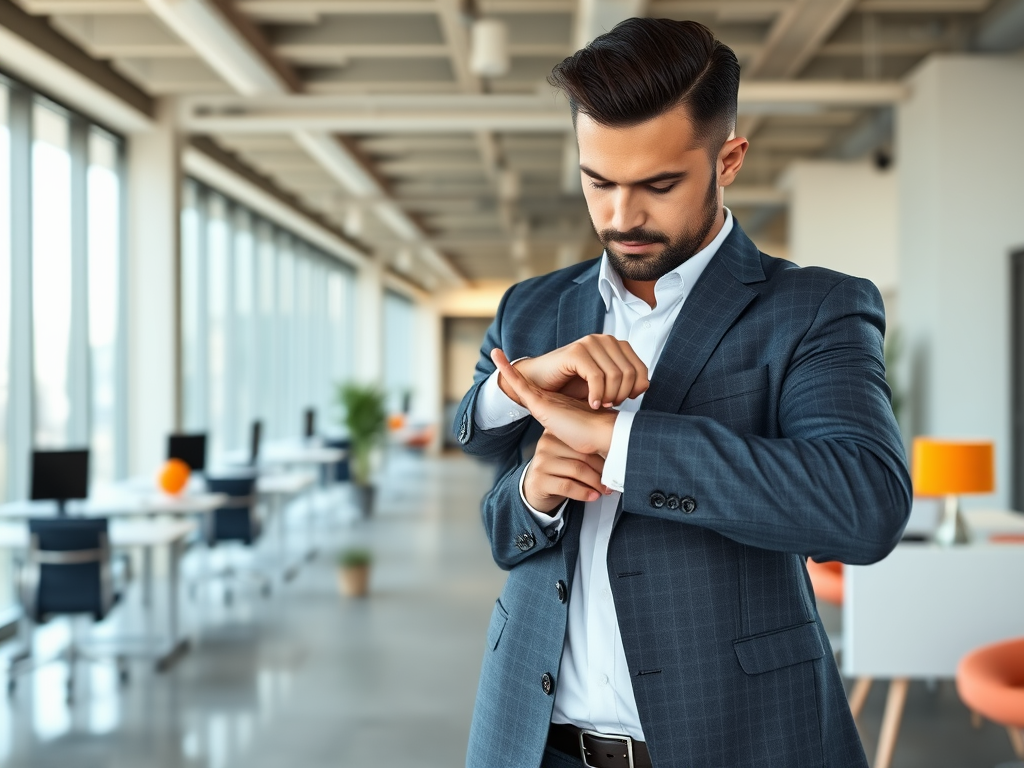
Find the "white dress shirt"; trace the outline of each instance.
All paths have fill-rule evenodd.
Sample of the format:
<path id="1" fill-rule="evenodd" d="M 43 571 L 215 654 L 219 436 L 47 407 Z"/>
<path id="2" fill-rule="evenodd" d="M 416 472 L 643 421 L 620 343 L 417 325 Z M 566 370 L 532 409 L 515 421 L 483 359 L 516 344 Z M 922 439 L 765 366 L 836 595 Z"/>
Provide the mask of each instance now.
<path id="1" fill-rule="evenodd" d="M 642 742 L 644 738 L 623 648 L 607 568 L 608 546 L 625 477 L 628 445 L 634 415 L 644 395 L 619 405 L 610 448 L 605 461 L 602 482 L 616 492 L 585 504 L 579 549 L 568 608 L 568 625 L 556 690 L 552 721 L 607 733 L 626 734 Z M 606 307 L 603 332 L 629 342 L 652 376 L 669 333 L 691 289 L 734 226 L 732 215 L 727 208 L 725 224 L 710 244 L 674 270 L 660 278 L 655 285 L 656 306 L 652 309 L 646 302 L 628 292 L 604 254 L 601 261 L 598 289 Z M 506 425 L 526 417 L 528 412 L 505 395 L 498 386 L 496 371 L 480 388 L 473 420 L 479 428 L 489 429 Z M 565 503 L 552 516 L 533 509 L 522 497 L 541 526 L 561 525 Z"/>

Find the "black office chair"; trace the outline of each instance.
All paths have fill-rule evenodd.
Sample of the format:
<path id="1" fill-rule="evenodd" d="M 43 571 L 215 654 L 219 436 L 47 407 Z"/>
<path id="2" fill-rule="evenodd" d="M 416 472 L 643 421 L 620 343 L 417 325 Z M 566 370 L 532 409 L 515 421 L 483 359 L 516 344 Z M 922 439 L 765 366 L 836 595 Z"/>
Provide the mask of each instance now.
<path id="1" fill-rule="evenodd" d="M 257 516 L 256 472 L 224 477 L 206 477 L 206 489 L 212 493 L 223 493 L 229 497 L 228 503 L 207 516 L 204 531 L 205 544 L 212 549 L 225 542 L 239 542 L 247 548 L 254 548 L 262 536 L 263 528 L 262 520 Z M 263 597 L 269 596 L 271 589 L 271 580 L 255 568 L 249 568 L 244 571 L 258 581 Z M 216 574 L 226 581 L 236 576 L 242 569 L 229 565 Z M 233 592 L 227 583 L 224 594 L 225 603 L 229 605 L 233 602 Z"/>
<path id="2" fill-rule="evenodd" d="M 332 464 L 322 465 L 322 472 L 321 479 L 323 485 L 329 485 L 333 483 L 350 481 L 351 475 L 349 457 L 351 449 L 351 442 L 347 439 L 327 439 L 323 442 L 325 447 L 335 449 L 340 449 L 346 451 L 345 457 L 341 460 Z"/>
<path id="3" fill-rule="evenodd" d="M 16 582 L 18 596 L 23 612 L 23 621 L 30 624 L 39 624 L 61 615 L 72 617 L 72 641 L 62 655 L 68 662 L 67 701 L 73 700 L 76 662 L 81 658 L 95 663 L 100 659 L 80 647 L 75 639 L 74 616 L 87 613 L 96 622 L 102 621 L 119 601 L 129 575 L 126 561 L 115 563 L 110 549 L 107 518 L 42 518 L 28 520 L 30 540 L 25 562 L 19 564 Z M 27 626 L 27 648 L 11 658 L 8 677 L 8 693 L 15 693 L 17 675 L 33 671 L 47 662 L 31 664 L 31 626 Z M 127 656 L 113 654 L 122 683 L 128 680 Z"/>

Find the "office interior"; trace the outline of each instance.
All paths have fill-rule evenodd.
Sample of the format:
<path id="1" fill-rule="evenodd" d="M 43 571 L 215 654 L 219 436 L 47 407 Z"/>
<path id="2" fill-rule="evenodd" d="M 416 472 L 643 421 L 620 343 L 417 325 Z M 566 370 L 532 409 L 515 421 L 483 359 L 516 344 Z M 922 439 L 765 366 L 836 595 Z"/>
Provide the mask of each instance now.
<path id="1" fill-rule="evenodd" d="M 1 625 L 0 763 L 11 766 L 461 766 L 488 622 L 505 575 L 492 563 L 478 513 L 492 470 L 461 455 L 449 433 L 453 410 L 470 385 L 482 338 L 504 291 L 515 282 L 601 255 L 585 209 L 568 106 L 545 82 L 551 66 L 621 19 L 636 15 L 701 20 L 734 49 L 743 67 L 737 130 L 751 145 L 741 176 L 724 197 L 739 224 L 765 253 L 872 279 L 886 303 L 888 374 L 907 447 L 921 434 L 994 444 L 994 488 L 961 499 L 973 540 L 954 547 L 909 540 L 878 566 L 839 569 L 846 587 L 817 595 L 872 766 L 973 768 L 1024 761 L 1020 730 L 968 708 L 958 691 L 955 659 L 987 643 L 1024 637 L 1018 590 L 1024 570 L 1024 175 L 1024 2 L 1020 0 L 0 0 L 0 621 Z M 376 497 L 367 516 L 353 482 L 338 389 L 350 382 L 382 391 L 388 434 L 371 458 Z M 64 563 L 105 584 L 81 610 L 36 623 L 26 608 L 24 575 Z M 52 531 L 40 518 L 77 521 L 92 566 L 41 550 Z M 339 555 L 372 556 L 368 597 L 339 594 Z M 921 497 L 910 525 L 919 540 L 934 532 L 940 505 Z M 190 457 L 190 475 L 176 495 L 162 490 L 170 456 Z M 220 542 L 213 520 L 228 507 L 237 530 Z"/>

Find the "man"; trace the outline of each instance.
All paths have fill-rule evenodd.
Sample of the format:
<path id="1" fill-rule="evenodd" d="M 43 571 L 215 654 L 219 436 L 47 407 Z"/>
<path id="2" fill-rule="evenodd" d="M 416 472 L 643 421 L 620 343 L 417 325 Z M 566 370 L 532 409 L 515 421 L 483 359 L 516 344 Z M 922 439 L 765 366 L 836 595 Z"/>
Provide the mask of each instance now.
<path id="1" fill-rule="evenodd" d="M 496 563 L 511 572 L 491 618 L 467 758 L 470 768 L 558 766 L 779 766 L 867 766 L 806 575 L 805 557 L 869 564 L 886 556 L 900 538 L 910 507 L 910 483 L 883 369 L 884 316 L 879 293 L 869 282 L 817 268 L 803 269 L 760 253 L 722 205 L 722 191 L 739 173 L 749 142 L 734 135 L 739 69 L 734 53 L 697 23 L 631 18 L 555 67 L 551 81 L 567 93 L 575 122 L 585 194 L 592 221 L 605 249 L 602 258 L 518 284 L 506 293 L 485 339 L 475 381 L 456 415 L 455 432 L 467 452 L 500 463 L 498 478 L 483 503 L 483 518 Z"/>

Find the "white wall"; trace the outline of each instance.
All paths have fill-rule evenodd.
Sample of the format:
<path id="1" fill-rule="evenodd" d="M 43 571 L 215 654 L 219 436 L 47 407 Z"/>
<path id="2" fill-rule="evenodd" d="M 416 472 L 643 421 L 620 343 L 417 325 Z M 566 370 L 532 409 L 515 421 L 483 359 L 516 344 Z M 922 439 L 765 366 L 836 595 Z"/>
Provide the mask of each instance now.
<path id="1" fill-rule="evenodd" d="M 131 136 L 128 143 L 128 233 L 127 274 L 129 315 L 127 359 L 128 387 L 128 469 L 130 474 L 149 474 L 163 461 L 167 436 L 177 426 L 177 304 L 180 174 L 180 141 L 174 126 L 174 103 L 165 99 L 158 107 L 158 121 L 153 130 Z"/>
<path id="2" fill-rule="evenodd" d="M 913 388 L 909 405 L 914 432 L 943 436 L 976 436 L 996 439 L 998 491 L 994 496 L 973 500 L 974 504 L 1008 506 L 1010 497 L 1010 332 L 1009 253 L 1024 244 L 1024 145 L 1019 140 L 1024 124 L 1024 60 L 998 57 L 941 56 L 931 58 L 910 76 L 911 98 L 898 110 L 896 155 L 899 161 L 901 318 Z"/>
<path id="3" fill-rule="evenodd" d="M 897 174 L 895 170 L 879 171 L 872 162 L 800 161 L 791 165 L 786 178 L 790 193 L 789 224 L 789 258 L 802 266 L 816 265 L 872 280 L 883 294 L 892 295 L 898 284 L 898 193 Z"/>

